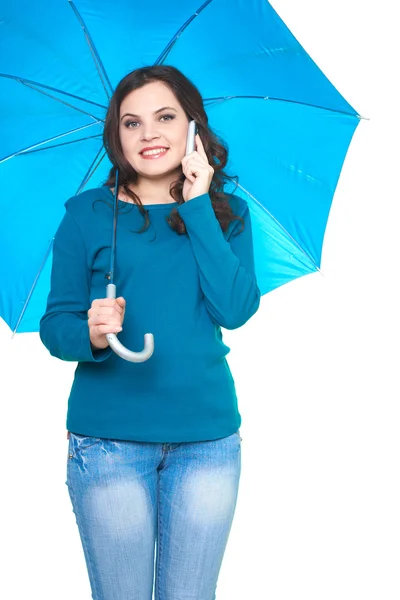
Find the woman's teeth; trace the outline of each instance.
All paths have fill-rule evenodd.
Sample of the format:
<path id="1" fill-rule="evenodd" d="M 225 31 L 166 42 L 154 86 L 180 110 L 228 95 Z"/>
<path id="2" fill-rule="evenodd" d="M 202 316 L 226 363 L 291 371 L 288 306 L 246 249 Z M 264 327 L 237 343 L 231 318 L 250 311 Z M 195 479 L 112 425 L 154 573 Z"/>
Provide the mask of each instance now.
<path id="1" fill-rule="evenodd" d="M 154 155 L 158 154 L 165 153 L 167 149 L 157 149 L 159 150 L 146 151 L 142 153 L 143 156 L 147 156 Z"/>

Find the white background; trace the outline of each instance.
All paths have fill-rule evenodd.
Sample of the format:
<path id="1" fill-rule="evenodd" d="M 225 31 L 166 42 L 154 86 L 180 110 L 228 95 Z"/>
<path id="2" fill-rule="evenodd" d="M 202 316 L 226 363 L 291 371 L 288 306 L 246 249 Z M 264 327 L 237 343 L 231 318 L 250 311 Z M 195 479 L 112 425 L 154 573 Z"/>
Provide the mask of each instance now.
<path id="1" fill-rule="evenodd" d="M 398 182 L 395 174 L 398 163 L 399 108 L 394 86 L 398 71 L 398 32 L 393 5 L 340 0 L 328 3 L 315 0 L 273 0 L 274 7 L 302 45 L 346 99 L 363 116 L 349 150 L 334 199 L 325 237 L 321 268 L 324 275 L 316 273 L 290 283 L 263 297 L 259 311 L 243 328 L 224 332 L 224 341 L 232 348 L 228 358 L 236 383 L 242 420 L 242 472 L 238 505 L 217 588 L 217 599 L 298 600 L 398 600 L 400 596 L 399 568 L 399 355 Z M 83 555 L 65 481 L 67 446 L 65 423 L 67 399 L 76 365 L 52 358 L 36 334 L 19 334 L 11 341 L 11 330 L 0 320 L 2 401 L 1 406 L 1 523 L 3 554 L 0 595 L 8 600 L 37 597 L 43 600 L 90 599 L 90 590 Z"/>

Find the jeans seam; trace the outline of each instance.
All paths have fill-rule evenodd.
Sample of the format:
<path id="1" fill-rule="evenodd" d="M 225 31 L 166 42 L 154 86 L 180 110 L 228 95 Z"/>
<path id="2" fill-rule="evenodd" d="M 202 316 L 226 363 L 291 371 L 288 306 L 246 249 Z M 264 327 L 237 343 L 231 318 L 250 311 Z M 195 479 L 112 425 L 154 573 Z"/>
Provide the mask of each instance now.
<path id="1" fill-rule="evenodd" d="M 90 552 L 83 526 L 79 527 L 79 524 L 81 524 L 79 516 L 79 510 L 76 511 L 74 510 L 79 532 L 80 532 L 83 546 L 87 557 L 88 569 L 89 577 L 92 589 L 95 595 L 94 600 L 100 600 L 100 597 L 96 581 L 96 577 L 94 573 L 94 569 Z M 71 498 L 74 509 L 76 504 L 72 485 L 68 485 Z M 71 484 L 71 479 L 69 483 Z"/>
<path id="2" fill-rule="evenodd" d="M 158 565 L 157 567 L 156 580 L 157 596 L 158 597 L 154 596 L 154 600 L 160 600 L 160 592 L 161 570 L 161 565 L 162 545 L 161 512 L 161 504 L 160 500 L 161 492 L 161 478 L 159 474 L 159 477 L 157 489 L 158 490 L 157 501 L 157 561 Z"/>

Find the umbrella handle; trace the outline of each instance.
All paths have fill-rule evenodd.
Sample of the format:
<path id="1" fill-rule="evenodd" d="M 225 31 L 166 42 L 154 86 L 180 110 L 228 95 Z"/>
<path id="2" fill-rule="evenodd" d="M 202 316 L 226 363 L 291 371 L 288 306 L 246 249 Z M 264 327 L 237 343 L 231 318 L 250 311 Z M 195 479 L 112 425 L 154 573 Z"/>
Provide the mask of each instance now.
<path id="1" fill-rule="evenodd" d="M 143 362 L 149 359 L 152 355 L 154 351 L 154 337 L 152 333 L 148 333 L 144 334 L 144 349 L 139 352 L 135 352 L 131 351 L 121 344 L 117 337 L 117 335 L 113 333 L 107 333 L 106 337 L 112 350 L 123 359 L 132 362 Z M 116 285 L 111 283 L 107 285 L 106 297 L 116 299 Z"/>

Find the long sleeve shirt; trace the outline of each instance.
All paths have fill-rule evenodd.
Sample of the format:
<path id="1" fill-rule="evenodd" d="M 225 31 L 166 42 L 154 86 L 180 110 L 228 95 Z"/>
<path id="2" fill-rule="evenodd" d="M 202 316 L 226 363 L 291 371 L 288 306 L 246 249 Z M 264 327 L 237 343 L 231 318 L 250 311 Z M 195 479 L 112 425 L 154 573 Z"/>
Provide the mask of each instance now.
<path id="1" fill-rule="evenodd" d="M 236 329 L 245 324 L 259 308 L 260 294 L 255 275 L 251 221 L 247 201 L 233 194 L 228 197 L 234 213 L 245 220 L 244 231 L 240 220 L 231 221 L 227 231 L 223 232 L 214 212 L 209 194 L 204 194 L 183 203 L 145 205 L 151 224 L 144 233 L 137 233 L 146 222 L 137 205 L 118 200 L 114 280 L 117 297 L 122 296 L 126 301 L 125 317 L 118 338 L 124 346 L 136 352 L 143 349 L 145 332 L 154 334 L 154 352 L 148 360 L 140 363 L 127 362 L 109 348 L 95 350 L 89 341 L 88 312 L 94 299 L 105 298 L 110 267 L 114 197 L 109 187 L 102 186 L 79 193 L 65 201 L 65 213 L 54 237 L 51 285 L 45 313 L 40 320 L 40 338 L 53 357 L 78 363 L 69 395 L 66 425 L 68 430 L 79 434 L 113 439 L 154 442 L 183 442 L 212 440 L 230 435 L 240 427 L 241 421 L 234 381 L 226 357 L 230 349 L 223 341 L 221 328 Z M 187 234 L 178 234 L 165 221 L 174 206 L 186 225 Z"/>

